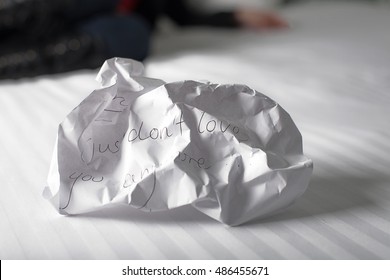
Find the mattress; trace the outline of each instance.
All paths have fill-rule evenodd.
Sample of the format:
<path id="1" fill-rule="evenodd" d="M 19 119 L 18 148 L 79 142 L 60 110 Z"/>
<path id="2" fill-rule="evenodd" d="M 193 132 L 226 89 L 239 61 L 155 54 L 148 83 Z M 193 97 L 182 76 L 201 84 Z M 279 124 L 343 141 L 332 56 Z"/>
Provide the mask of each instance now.
<path id="1" fill-rule="evenodd" d="M 217 83 L 231 83 L 246 84 L 276 100 L 291 115 L 303 135 L 305 154 L 314 160 L 314 172 L 308 189 L 296 203 L 281 213 L 236 227 L 229 227 L 219 223 L 190 207 L 183 207 L 165 212 L 147 213 L 125 206 L 74 216 L 61 216 L 42 196 L 46 181 L 59 122 L 98 85 L 94 79 L 97 71 L 78 71 L 66 74 L 13 81 L 0 81 L 1 141 L 0 178 L 0 259 L 390 259 L 390 83 L 390 7 L 366 4 L 313 3 L 292 6 L 279 11 L 292 24 L 288 30 L 261 32 L 196 28 L 183 30 L 174 28 L 163 29 L 157 36 L 153 46 L 153 55 L 145 62 L 147 76 L 159 78 L 168 82 L 186 79 L 211 81 Z"/>

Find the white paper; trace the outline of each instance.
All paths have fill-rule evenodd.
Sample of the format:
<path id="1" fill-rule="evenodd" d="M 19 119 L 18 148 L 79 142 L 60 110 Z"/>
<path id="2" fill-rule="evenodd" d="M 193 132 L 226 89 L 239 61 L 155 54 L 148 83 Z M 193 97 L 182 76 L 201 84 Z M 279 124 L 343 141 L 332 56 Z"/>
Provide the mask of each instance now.
<path id="1" fill-rule="evenodd" d="M 289 115 L 275 102 L 266 96 L 244 85 L 221 85 L 187 80 L 173 83 L 168 83 L 142 76 L 143 68 L 141 63 L 129 59 L 115 58 L 106 61 L 97 75 L 102 87 L 93 92 L 73 110 L 59 126 L 57 141 L 48 178 L 49 195 L 61 214 L 80 214 L 116 204 L 128 204 L 143 211 L 162 211 L 189 204 L 212 218 L 229 225 L 238 225 L 253 219 L 270 215 L 290 205 L 306 190 L 312 171 L 312 161 L 303 155 L 301 135 Z"/>

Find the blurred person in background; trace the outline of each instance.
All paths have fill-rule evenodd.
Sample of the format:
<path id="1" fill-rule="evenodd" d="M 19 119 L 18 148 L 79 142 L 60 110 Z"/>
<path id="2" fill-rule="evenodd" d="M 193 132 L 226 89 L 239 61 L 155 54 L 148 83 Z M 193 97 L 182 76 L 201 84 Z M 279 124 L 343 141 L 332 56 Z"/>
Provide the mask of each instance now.
<path id="1" fill-rule="evenodd" d="M 107 59 L 113 57 L 125 57 L 142 61 L 148 54 L 150 40 L 159 17 L 167 16 L 180 26 L 198 25 L 231 28 L 241 27 L 255 29 L 281 28 L 287 26 L 285 21 L 273 13 L 259 10 L 238 9 L 233 11 L 208 14 L 201 13 L 188 6 L 186 0 L 13 0 L 0 0 L 0 79 L 15 79 L 23 77 L 32 77 L 44 74 L 60 73 L 80 69 L 93 69 L 99 67 Z"/>

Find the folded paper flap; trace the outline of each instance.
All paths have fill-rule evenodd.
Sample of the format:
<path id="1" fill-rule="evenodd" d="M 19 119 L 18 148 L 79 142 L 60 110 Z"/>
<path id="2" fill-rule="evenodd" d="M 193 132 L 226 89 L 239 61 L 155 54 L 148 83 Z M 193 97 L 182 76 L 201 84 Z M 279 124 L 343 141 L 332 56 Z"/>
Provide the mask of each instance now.
<path id="1" fill-rule="evenodd" d="M 190 105 L 217 116 L 239 120 L 252 115 L 256 115 L 259 111 L 267 110 L 276 106 L 275 102 L 264 95 L 244 85 L 232 84 L 228 85 L 224 85 L 191 81 L 169 83 L 165 85 L 170 96 L 174 102 L 181 102 Z"/>
<path id="2" fill-rule="evenodd" d="M 302 154 L 302 144 L 301 135 L 288 113 L 278 104 L 263 94 L 249 88 L 248 86 L 235 84 L 227 85 L 223 85 L 190 81 L 171 83 L 165 85 L 169 95 L 174 102 L 181 102 L 194 107 L 211 115 L 219 120 L 221 126 L 237 126 L 245 136 L 241 137 L 241 141 L 245 139 L 248 144 L 253 147 L 258 147 L 264 150 L 274 151 L 278 154 Z"/>
<path id="3" fill-rule="evenodd" d="M 73 110 L 61 125 L 58 135 L 58 148 L 54 153 L 52 167 L 57 167 L 50 170 L 49 179 L 53 191 L 59 192 L 59 210 L 65 214 L 76 214 L 91 211 L 112 203 L 125 203 L 144 211 L 159 211 L 191 204 L 200 211 L 222 222 L 233 225 L 241 224 L 251 219 L 264 216 L 290 205 L 307 187 L 312 170 L 311 160 L 303 156 L 301 135 L 288 114 L 274 101 L 262 94 L 244 85 L 221 85 L 191 81 L 168 83 L 142 76 L 143 67 L 140 63 L 125 59 L 114 58 L 106 61 L 98 75 L 103 87 L 95 91 Z"/>
<path id="4" fill-rule="evenodd" d="M 113 58 L 105 61 L 98 74 L 96 80 L 104 87 L 108 87 L 113 85 L 117 83 L 127 82 L 126 86 L 130 86 L 131 90 L 135 91 L 139 91 L 143 89 L 143 86 L 136 82 L 133 77 L 141 76 L 144 71 L 144 66 L 140 62 L 133 60 L 121 58 Z"/>

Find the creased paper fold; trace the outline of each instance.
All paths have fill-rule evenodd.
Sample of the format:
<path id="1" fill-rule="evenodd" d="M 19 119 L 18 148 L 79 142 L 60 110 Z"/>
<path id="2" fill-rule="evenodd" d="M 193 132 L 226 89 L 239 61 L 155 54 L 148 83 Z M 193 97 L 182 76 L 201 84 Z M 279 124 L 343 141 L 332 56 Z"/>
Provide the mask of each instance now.
<path id="1" fill-rule="evenodd" d="M 209 216 L 228 225 L 236 225 L 277 212 L 293 203 L 306 190 L 312 171 L 312 161 L 303 155 L 301 135 L 289 115 L 277 103 L 266 96 L 244 85 L 222 85 L 189 81 L 166 83 L 160 80 L 143 77 L 143 65 L 130 59 L 115 58 L 105 61 L 97 77 L 102 87 L 93 92 L 73 110 L 59 126 L 58 135 L 48 179 L 50 197 L 62 214 L 79 214 L 93 211 L 108 205 L 127 204 L 144 211 L 162 211 L 185 205 L 190 205 Z"/>

